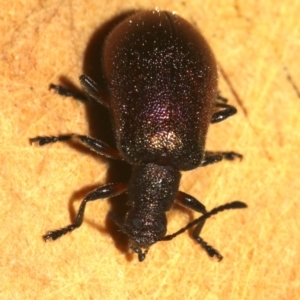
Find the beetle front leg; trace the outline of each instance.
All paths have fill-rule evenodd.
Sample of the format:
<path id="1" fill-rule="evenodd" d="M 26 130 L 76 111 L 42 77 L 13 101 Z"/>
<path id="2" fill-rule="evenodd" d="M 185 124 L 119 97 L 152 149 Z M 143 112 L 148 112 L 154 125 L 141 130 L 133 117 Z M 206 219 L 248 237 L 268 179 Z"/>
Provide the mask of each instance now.
<path id="1" fill-rule="evenodd" d="M 176 203 L 183 206 L 193 210 L 204 214 L 207 213 L 207 212 L 204 205 L 198 200 L 190 195 L 180 191 L 177 194 L 175 201 L 175 203 Z"/>
<path id="2" fill-rule="evenodd" d="M 205 166 L 222 161 L 223 159 L 232 161 L 233 160 L 237 158 L 241 159 L 244 157 L 240 154 L 235 152 L 230 151 L 226 152 L 227 151 L 221 152 L 216 152 L 206 151 L 204 157 L 204 158 L 201 164 L 201 167 Z"/>
<path id="3" fill-rule="evenodd" d="M 215 208 L 189 223 L 187 225 L 176 232 L 172 234 L 164 236 L 160 241 L 169 241 L 193 227 L 196 226 L 193 233 L 193 237 L 202 247 L 208 254 L 211 258 L 212 257 L 216 256 L 219 260 L 219 262 L 223 258 L 221 254 L 215 249 L 206 242 L 199 236 L 203 227 L 205 223 L 206 219 L 210 218 L 213 215 L 215 215 L 225 210 L 234 209 L 239 209 L 246 208 L 247 206 L 244 202 L 238 201 L 233 201 L 233 202 L 222 205 Z"/>
<path id="4" fill-rule="evenodd" d="M 50 231 L 45 235 L 43 237 L 45 241 L 49 240 L 50 239 L 55 240 L 65 234 L 72 231 L 82 225 L 85 209 L 87 202 L 97 200 L 99 199 L 110 198 L 117 196 L 127 191 L 127 184 L 119 183 L 110 183 L 99 188 L 88 194 L 83 200 L 81 204 L 77 215 L 75 220 L 72 224 L 62 228 L 54 231 Z"/>
<path id="5" fill-rule="evenodd" d="M 108 158 L 115 159 L 124 160 L 122 156 L 119 151 L 113 148 L 102 141 L 88 136 L 83 135 L 71 134 L 66 134 L 68 135 L 50 136 L 39 136 L 30 139 L 30 144 L 37 142 L 41 146 L 51 143 L 59 142 L 63 142 L 67 141 L 72 140 L 79 142 L 99 154 Z"/>
<path id="6" fill-rule="evenodd" d="M 207 253 L 210 257 L 217 257 L 219 261 L 221 261 L 223 257 L 222 256 L 218 251 L 202 239 L 200 236 L 201 231 L 205 223 L 206 219 L 202 219 L 197 225 L 193 232 L 193 237 L 202 247 Z"/>
<path id="7" fill-rule="evenodd" d="M 195 198 L 187 194 L 180 191 L 179 191 L 176 198 L 175 202 L 191 209 L 204 214 L 207 213 L 205 206 L 201 203 Z M 211 257 L 217 256 L 219 260 L 219 262 L 222 258 L 222 257 L 217 250 L 216 250 L 201 238 L 200 235 L 202 229 L 205 223 L 206 219 L 204 218 L 198 222 L 196 227 L 193 232 L 193 237 L 204 249 L 208 254 Z"/>

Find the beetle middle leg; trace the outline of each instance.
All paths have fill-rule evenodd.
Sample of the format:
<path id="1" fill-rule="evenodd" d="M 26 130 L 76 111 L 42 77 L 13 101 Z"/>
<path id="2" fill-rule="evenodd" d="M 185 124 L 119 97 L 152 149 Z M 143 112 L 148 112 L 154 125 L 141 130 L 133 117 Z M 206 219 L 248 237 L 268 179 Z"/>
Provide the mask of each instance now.
<path id="1" fill-rule="evenodd" d="M 237 113 L 237 109 L 234 106 L 230 105 L 223 101 L 224 102 L 218 101 L 220 102 L 216 102 L 215 106 L 216 108 L 220 108 L 222 109 L 214 113 L 213 114 L 211 119 L 211 123 L 217 123 L 223 121 L 229 117 Z M 224 99 L 226 98 L 222 98 L 220 99 Z"/>
<path id="2" fill-rule="evenodd" d="M 59 142 L 63 142 L 71 140 L 76 141 L 86 146 L 97 153 L 108 158 L 123 160 L 123 158 L 119 151 L 108 145 L 102 141 L 85 135 L 69 134 L 65 134 L 67 135 L 49 136 L 39 136 L 30 139 L 30 144 L 37 142 L 41 146 L 51 143 Z"/>
<path id="3" fill-rule="evenodd" d="M 46 241 L 50 239 L 55 240 L 65 234 L 74 230 L 82 225 L 85 209 L 87 202 L 107 198 L 111 198 L 119 195 L 127 191 L 127 184 L 121 183 L 110 183 L 99 188 L 88 194 L 83 200 L 81 204 L 74 223 L 60 229 L 48 232 L 47 234 L 43 236 L 44 240 Z"/>
<path id="4" fill-rule="evenodd" d="M 205 166 L 222 161 L 223 159 L 232 161 L 233 160 L 237 158 L 241 159 L 244 157 L 240 154 L 232 151 L 217 152 L 207 151 L 205 151 L 205 155 L 203 160 L 201 163 L 201 167 Z"/>
<path id="5" fill-rule="evenodd" d="M 56 91 L 56 93 L 62 96 L 68 97 L 72 97 L 77 100 L 84 102 L 86 102 L 90 99 L 94 100 L 102 105 L 107 107 L 108 105 L 104 99 L 100 96 L 100 89 L 96 82 L 94 82 L 91 78 L 86 75 L 82 74 L 79 78 L 82 88 L 83 89 L 85 94 L 72 91 L 62 85 L 50 84 L 49 89 L 52 90 Z"/>

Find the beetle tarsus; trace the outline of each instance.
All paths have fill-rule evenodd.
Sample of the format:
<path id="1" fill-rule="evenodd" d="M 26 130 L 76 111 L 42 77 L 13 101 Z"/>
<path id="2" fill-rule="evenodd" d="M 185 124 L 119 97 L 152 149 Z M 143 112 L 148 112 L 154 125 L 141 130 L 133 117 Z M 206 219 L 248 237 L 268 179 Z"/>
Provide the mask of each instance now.
<path id="1" fill-rule="evenodd" d="M 223 258 L 223 256 L 214 248 L 206 242 L 200 237 L 198 236 L 195 240 L 197 241 L 207 253 L 210 257 L 214 257 L 216 256 L 220 262 Z"/>
<path id="2" fill-rule="evenodd" d="M 54 231 L 50 231 L 45 235 L 43 237 L 45 241 L 51 240 L 50 239 L 54 241 L 55 240 L 59 238 L 67 233 L 72 231 L 76 228 L 78 228 L 74 225 L 70 225 L 68 226 Z"/>
<path id="3" fill-rule="evenodd" d="M 66 141 L 72 139 L 73 135 L 71 134 L 67 134 L 69 135 L 50 136 L 40 136 L 33 138 L 30 139 L 30 144 L 32 144 L 36 142 L 41 146 L 51 143 Z"/>
<path id="4" fill-rule="evenodd" d="M 56 85 L 51 83 L 49 86 L 49 90 L 53 90 L 58 94 L 62 96 L 69 97 L 71 97 L 82 102 L 87 102 L 88 100 L 88 98 L 83 94 L 72 91 L 65 87 L 61 85 Z"/>
<path id="5" fill-rule="evenodd" d="M 240 154 L 232 151 L 216 152 L 206 151 L 204 157 L 203 161 L 201 163 L 201 167 L 202 167 L 219 162 L 223 160 L 223 159 L 232 161 L 233 160 L 237 158 L 241 159 L 244 157 Z"/>

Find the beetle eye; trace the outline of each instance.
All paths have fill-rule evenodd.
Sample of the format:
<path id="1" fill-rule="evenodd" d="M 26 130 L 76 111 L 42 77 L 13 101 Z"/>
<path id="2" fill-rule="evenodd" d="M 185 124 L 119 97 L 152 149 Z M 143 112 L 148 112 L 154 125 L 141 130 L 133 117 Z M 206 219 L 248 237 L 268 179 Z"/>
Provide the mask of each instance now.
<path id="1" fill-rule="evenodd" d="M 155 230 L 156 232 L 160 232 L 165 230 L 165 226 L 164 223 L 160 222 L 157 222 L 155 226 Z"/>
<path id="2" fill-rule="evenodd" d="M 133 218 L 132 220 L 132 224 L 136 229 L 140 229 L 142 225 L 142 223 L 140 219 L 138 218 Z"/>

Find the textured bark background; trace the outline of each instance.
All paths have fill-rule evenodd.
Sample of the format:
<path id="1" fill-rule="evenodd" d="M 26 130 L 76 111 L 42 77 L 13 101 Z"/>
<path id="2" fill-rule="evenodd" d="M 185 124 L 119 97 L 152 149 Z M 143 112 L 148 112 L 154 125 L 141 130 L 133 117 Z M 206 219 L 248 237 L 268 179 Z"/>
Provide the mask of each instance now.
<path id="1" fill-rule="evenodd" d="M 0 299 L 149 299 L 296 299 L 300 299 L 299 256 L 300 242 L 299 236 L 300 214 L 297 204 L 300 194 L 299 158 L 300 106 L 300 47 L 299 2 L 286 0 L 277 5 L 272 1 L 207 1 L 188 1 L 52 0 L 17 0 L 6 4 L 2 0 L 0 12 L 1 46 L 0 58 L 1 78 L 0 127 L 1 139 L 0 212 L 1 216 L 0 237 Z M 105 33 L 119 14 L 135 9 L 149 9 L 155 7 L 175 11 L 200 29 L 214 50 L 220 70 L 220 90 L 238 110 L 238 114 L 225 122 L 211 126 L 207 140 L 207 148 L 213 150 L 233 150 L 244 154 L 243 162 L 224 162 L 205 168 L 184 173 L 180 189 L 203 201 L 208 209 L 238 199 L 247 202 L 249 209 L 224 212 L 208 221 L 203 231 L 203 237 L 223 253 L 224 259 L 220 263 L 208 257 L 186 232 L 170 242 L 156 244 L 150 249 L 147 259 L 141 264 L 134 255 L 126 254 L 126 239 L 108 219 L 107 214 L 110 209 L 122 216 L 125 198 L 99 201 L 88 205 L 83 225 L 80 229 L 52 243 L 45 244 L 41 237 L 46 231 L 69 224 L 85 194 L 104 183 L 121 178 L 127 174 L 125 166 L 94 155 L 82 148 L 64 144 L 55 144 L 45 147 L 30 146 L 28 139 L 33 136 L 73 132 L 97 136 L 111 142 L 107 112 L 99 107 L 90 108 L 69 98 L 62 98 L 48 91 L 49 83 L 71 82 L 78 86 L 78 76 L 84 72 L 93 76 L 98 67 L 97 50 Z M 169 213 L 169 232 L 175 232 L 198 214 L 175 209 Z"/>

